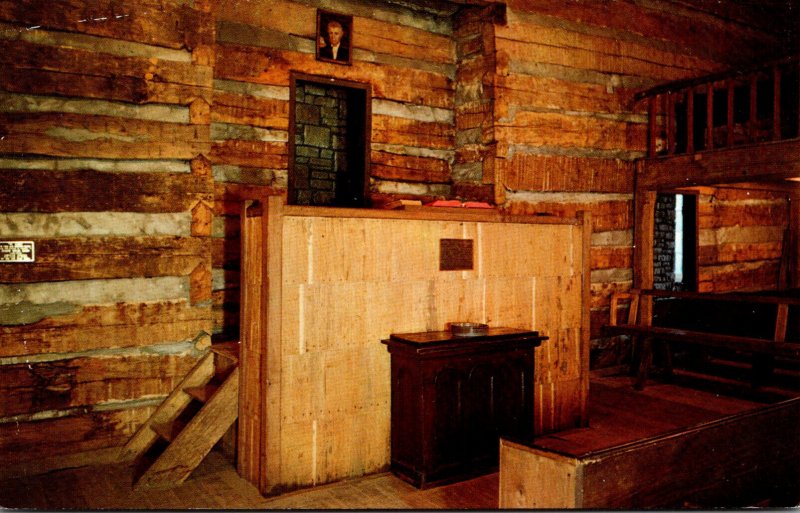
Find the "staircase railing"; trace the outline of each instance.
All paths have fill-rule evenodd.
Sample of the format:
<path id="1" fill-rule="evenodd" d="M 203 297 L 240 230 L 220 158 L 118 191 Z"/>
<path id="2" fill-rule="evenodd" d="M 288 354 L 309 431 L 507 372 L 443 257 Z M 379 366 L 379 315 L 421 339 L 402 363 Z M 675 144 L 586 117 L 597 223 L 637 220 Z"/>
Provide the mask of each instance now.
<path id="1" fill-rule="evenodd" d="M 649 124 L 648 157 L 688 154 L 749 144 L 756 144 L 800 137 L 800 56 L 791 56 L 764 65 L 660 85 L 637 94 L 634 99 L 648 102 Z"/>

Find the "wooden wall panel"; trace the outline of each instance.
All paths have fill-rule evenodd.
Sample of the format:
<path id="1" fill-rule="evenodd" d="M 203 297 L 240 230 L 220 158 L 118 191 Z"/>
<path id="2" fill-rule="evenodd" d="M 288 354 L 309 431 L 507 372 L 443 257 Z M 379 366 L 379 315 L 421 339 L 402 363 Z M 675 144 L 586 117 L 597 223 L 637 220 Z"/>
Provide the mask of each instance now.
<path id="1" fill-rule="evenodd" d="M 389 455 L 390 357 L 381 341 L 392 333 L 446 329 L 448 322 L 469 321 L 539 330 L 550 338 L 537 352 L 536 385 L 542 395 L 536 395 L 540 429 L 547 431 L 583 423 L 582 396 L 587 392 L 581 377 L 587 372 L 588 329 L 583 318 L 587 258 L 582 225 L 573 219 L 547 219 L 542 222 L 492 222 L 491 214 L 455 215 L 427 209 L 417 213 L 359 212 L 337 209 L 318 210 L 277 205 L 281 198 L 272 198 L 266 219 L 281 226 L 271 242 L 260 235 L 245 240 L 245 256 L 265 258 L 253 244 L 259 244 L 268 251 L 279 251 L 282 263 L 266 287 L 279 289 L 279 301 L 269 305 L 266 320 L 247 325 L 273 326 L 269 337 L 253 326 L 245 334 L 245 348 L 265 344 L 281 354 L 263 370 L 260 382 L 250 381 L 244 389 L 277 394 L 278 409 L 264 409 L 261 436 L 266 442 L 259 483 L 263 494 L 322 483 L 386 469 Z M 474 270 L 439 271 L 439 240 L 443 238 L 474 240 Z M 263 299 L 247 302 L 246 318 L 259 315 Z M 248 462 L 258 457 L 254 447 L 239 447 Z M 265 359 L 255 350 L 243 365 L 257 365 Z M 246 261 L 247 270 L 264 263 Z M 259 293 L 248 282 L 248 296 Z"/>

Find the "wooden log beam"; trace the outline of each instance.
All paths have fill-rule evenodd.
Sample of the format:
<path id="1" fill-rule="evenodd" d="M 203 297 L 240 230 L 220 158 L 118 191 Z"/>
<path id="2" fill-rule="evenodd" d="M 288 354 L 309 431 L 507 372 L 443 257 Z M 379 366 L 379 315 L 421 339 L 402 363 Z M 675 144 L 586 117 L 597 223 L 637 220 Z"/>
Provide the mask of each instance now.
<path id="1" fill-rule="evenodd" d="M 102 237 L 77 237 L 58 239 L 36 239 L 36 261 L 32 263 L 20 263 L 13 266 L 0 266 L 0 282 L 11 283 L 23 283 L 89 279 L 104 279 L 161 276 L 189 276 L 197 265 L 205 261 L 210 248 L 210 239 L 193 237 L 138 237 L 134 238 Z"/>
<path id="2" fill-rule="evenodd" d="M 285 100 L 262 98 L 231 93 L 223 91 L 214 90 L 213 103 L 211 114 L 211 120 L 215 122 L 230 123 L 288 130 L 289 102 Z"/>
<path id="3" fill-rule="evenodd" d="M 592 215 L 592 229 L 594 233 L 616 230 L 630 230 L 633 225 L 633 214 L 632 201 L 611 199 L 600 202 L 581 202 L 579 198 L 573 198 L 569 200 L 554 198 L 550 201 L 537 197 L 529 202 L 515 199 L 504 206 L 504 211 L 510 214 L 518 216 L 541 216 L 541 214 L 548 214 L 559 217 L 572 218 L 581 210 L 590 211 Z"/>
<path id="4" fill-rule="evenodd" d="M 640 38 L 641 45 L 652 45 L 652 41 L 671 42 L 673 51 L 677 53 L 686 48 L 695 49 L 692 53 L 707 62 L 726 62 L 732 55 L 739 56 L 742 62 L 752 62 L 760 45 L 753 45 L 754 40 L 768 46 L 777 44 L 775 39 L 765 34 L 755 34 L 744 26 L 729 22 L 721 26 L 719 17 L 711 23 L 709 15 L 695 11 L 695 16 L 678 15 L 675 10 L 655 8 L 642 9 L 639 5 L 615 2 L 602 4 L 578 2 L 565 2 L 558 0 L 538 0 L 534 3 L 515 2 L 509 6 L 515 11 L 515 19 L 523 17 L 526 11 L 535 11 L 534 16 L 550 17 L 559 23 L 581 20 L 581 24 L 601 33 L 609 31 L 612 36 L 620 31 L 626 33 L 626 38 Z M 741 5 L 732 6 L 728 9 L 737 11 L 735 15 L 741 15 Z M 643 55 L 640 51 L 624 48 L 634 55 Z M 714 2 L 715 8 L 725 8 L 727 4 Z M 630 30 L 634 19 L 636 30 Z M 700 65 L 690 67 L 696 69 L 703 69 Z M 719 44 L 707 44 L 712 40 Z M 658 58 L 651 62 L 660 62 Z M 748 18 L 748 23 L 755 21 Z M 734 16 L 724 16 L 729 19 Z"/>
<path id="5" fill-rule="evenodd" d="M 417 181 L 431 183 L 444 183 L 450 181 L 450 166 L 447 161 L 434 158 L 409 155 L 403 155 L 385 152 L 372 151 L 371 176 L 387 179 Z"/>
<path id="6" fill-rule="evenodd" d="M 520 74 L 510 74 L 506 76 L 495 75 L 495 110 L 497 117 L 505 117 L 515 105 L 520 106 L 543 108 L 552 108 L 555 104 L 564 110 L 574 111 L 611 113 L 616 114 L 630 110 L 630 98 L 632 93 L 624 90 L 615 90 L 610 94 L 605 85 L 565 81 L 548 77 L 543 77 Z"/>
<path id="7" fill-rule="evenodd" d="M 441 149 L 451 149 L 454 144 L 455 130 L 451 123 L 437 122 L 429 122 L 384 115 L 374 115 L 372 121 L 372 142 Z"/>
<path id="8" fill-rule="evenodd" d="M 127 212 L 180 212 L 189 210 L 198 200 L 212 201 L 211 178 L 190 174 L 154 173 L 111 173 L 88 170 L 64 171 L 36 170 L 4 170 L 0 175 L 0 202 L 5 212 L 100 212 L 104 211 Z"/>
<path id="9" fill-rule="evenodd" d="M 114 0 L 100 0 L 89 2 L 74 2 L 70 0 L 54 0 L 44 9 L 39 2 L 20 2 L 16 0 L 0 0 L 0 19 L 29 26 L 34 26 L 138 42 L 143 42 L 171 48 L 195 48 L 200 45 L 213 45 L 215 25 L 211 14 L 184 3 L 153 0 L 138 0 L 123 5 Z"/>
<path id="10" fill-rule="evenodd" d="M 42 473 L 54 469 L 97 463 L 101 457 L 105 463 L 113 463 L 120 448 L 134 432 L 154 411 L 155 406 L 140 406 L 131 408 L 102 411 L 78 411 L 66 416 L 44 419 L 33 422 L 9 422 L 0 424 L 0 447 L 3 447 L 7 463 L 0 472 L 0 476 L 7 478 L 36 473 Z M 105 455 L 105 450 L 110 451 L 110 455 Z"/>
<path id="11" fill-rule="evenodd" d="M 256 47 L 235 45 L 222 43 L 217 45 L 217 55 L 215 73 L 215 78 L 277 86 L 289 86 L 292 71 L 325 76 L 335 76 L 348 81 L 372 83 L 373 98 L 392 100 L 436 107 L 453 109 L 453 80 L 443 74 L 392 65 L 382 65 L 365 62 L 358 62 L 347 68 L 316 60 L 313 54 L 309 54 Z"/>
<path id="12" fill-rule="evenodd" d="M 586 158 L 552 155 L 535 155 L 518 153 L 509 158 L 496 160 L 497 172 L 503 179 L 504 185 L 514 190 L 584 192 L 631 193 L 633 189 L 633 177 L 634 167 L 633 162 L 616 159 Z"/>
<path id="13" fill-rule="evenodd" d="M 15 113 L 0 113 L 0 153 L 13 154 L 30 154 L 66 157 L 118 158 L 131 159 L 139 158 L 146 159 L 160 158 L 191 159 L 202 153 L 209 153 L 209 126 L 162 122 L 101 115 L 94 116 L 84 114 L 40 112 Z"/>
<path id="14" fill-rule="evenodd" d="M 89 305 L 82 308 L 70 308 L 66 305 L 26 305 L 29 310 L 39 310 L 38 315 L 33 315 L 28 319 L 12 319 L 5 315 L 0 330 L 0 357 L 22 356 L 39 354 L 76 352 L 127 347 L 138 347 L 195 339 L 201 332 L 210 330 L 210 310 L 206 308 L 193 308 L 185 301 L 162 301 L 164 302 L 122 303 L 107 305 Z"/>
<path id="15" fill-rule="evenodd" d="M 233 140 L 214 141 L 211 145 L 211 151 L 209 157 L 213 164 L 224 164 L 273 169 L 289 169 L 288 144 L 280 142 L 240 140 L 232 139 Z"/>
<path id="16" fill-rule="evenodd" d="M 647 147 L 647 126 L 639 123 L 632 123 L 625 120 L 610 120 L 597 117 L 576 116 L 559 113 L 519 111 L 511 120 L 496 120 L 494 132 L 497 141 L 506 141 L 510 144 L 524 144 L 536 146 L 553 146 L 567 148 L 587 148 L 607 150 L 619 150 L 642 151 Z"/>
<path id="17" fill-rule="evenodd" d="M 780 180 L 800 176 L 800 160 L 796 159 L 800 151 L 800 141 L 795 140 L 775 141 L 761 146 L 756 150 L 745 147 L 737 147 L 705 153 L 675 156 L 668 158 L 645 159 L 641 173 L 637 176 L 637 187 L 644 189 L 666 189 L 685 186 L 708 185 L 748 181 Z M 681 173 L 675 173 L 674 169 L 681 169 Z"/>
<path id="18" fill-rule="evenodd" d="M 213 70 L 208 66 L 198 66 L 193 63 L 104 54 L 101 59 L 96 51 L 33 44 L 23 41 L 0 41 L 0 64 L 6 71 L 0 78 L 0 84 L 7 91 L 40 94 L 57 94 L 69 96 L 110 99 L 138 103 L 172 103 L 186 105 L 196 98 L 203 98 L 210 102 Z"/>
<path id="19" fill-rule="evenodd" d="M 0 407 L 0 417 L 52 410 L 59 410 L 110 402 L 136 399 L 145 396 L 167 395 L 197 361 L 194 355 L 165 355 L 158 358 L 145 354 L 141 355 L 104 355 L 100 357 L 83 357 L 52 361 L 0 365 L 0 393 L 3 397 Z"/>

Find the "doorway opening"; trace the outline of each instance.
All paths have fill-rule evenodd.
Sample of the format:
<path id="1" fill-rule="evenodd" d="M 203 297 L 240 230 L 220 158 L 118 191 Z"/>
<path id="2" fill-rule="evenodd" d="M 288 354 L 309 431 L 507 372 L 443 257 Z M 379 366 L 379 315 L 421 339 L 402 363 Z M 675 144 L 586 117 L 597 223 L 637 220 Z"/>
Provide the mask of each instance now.
<path id="1" fill-rule="evenodd" d="M 654 233 L 653 268 L 653 287 L 658 290 L 697 291 L 697 194 L 659 193 L 656 198 Z"/>
<path id="2" fill-rule="evenodd" d="M 370 103 L 371 97 L 369 85 L 295 74 L 292 78 L 290 124 L 290 171 L 288 189 L 288 203 L 292 205 L 303 205 L 349 207 L 368 207 L 369 167 Z"/>

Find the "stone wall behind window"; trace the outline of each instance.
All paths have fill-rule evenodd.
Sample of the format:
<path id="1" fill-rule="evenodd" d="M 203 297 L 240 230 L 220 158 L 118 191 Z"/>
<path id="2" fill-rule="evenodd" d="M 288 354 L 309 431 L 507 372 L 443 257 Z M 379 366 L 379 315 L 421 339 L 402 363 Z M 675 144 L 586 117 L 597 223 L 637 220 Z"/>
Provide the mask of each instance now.
<path id="1" fill-rule="evenodd" d="M 669 290 L 673 289 L 675 285 L 674 267 L 675 247 L 675 214 L 676 196 L 672 194 L 658 194 L 656 204 L 654 244 L 654 288 L 658 289 Z"/>
<path id="2" fill-rule="evenodd" d="M 306 205 L 334 205 L 337 176 L 346 173 L 348 169 L 346 149 L 347 127 L 347 95 L 344 89 L 336 87 L 323 87 L 319 85 L 298 81 L 296 91 L 296 131 L 295 136 L 296 152 L 294 182 L 295 204 Z"/>

